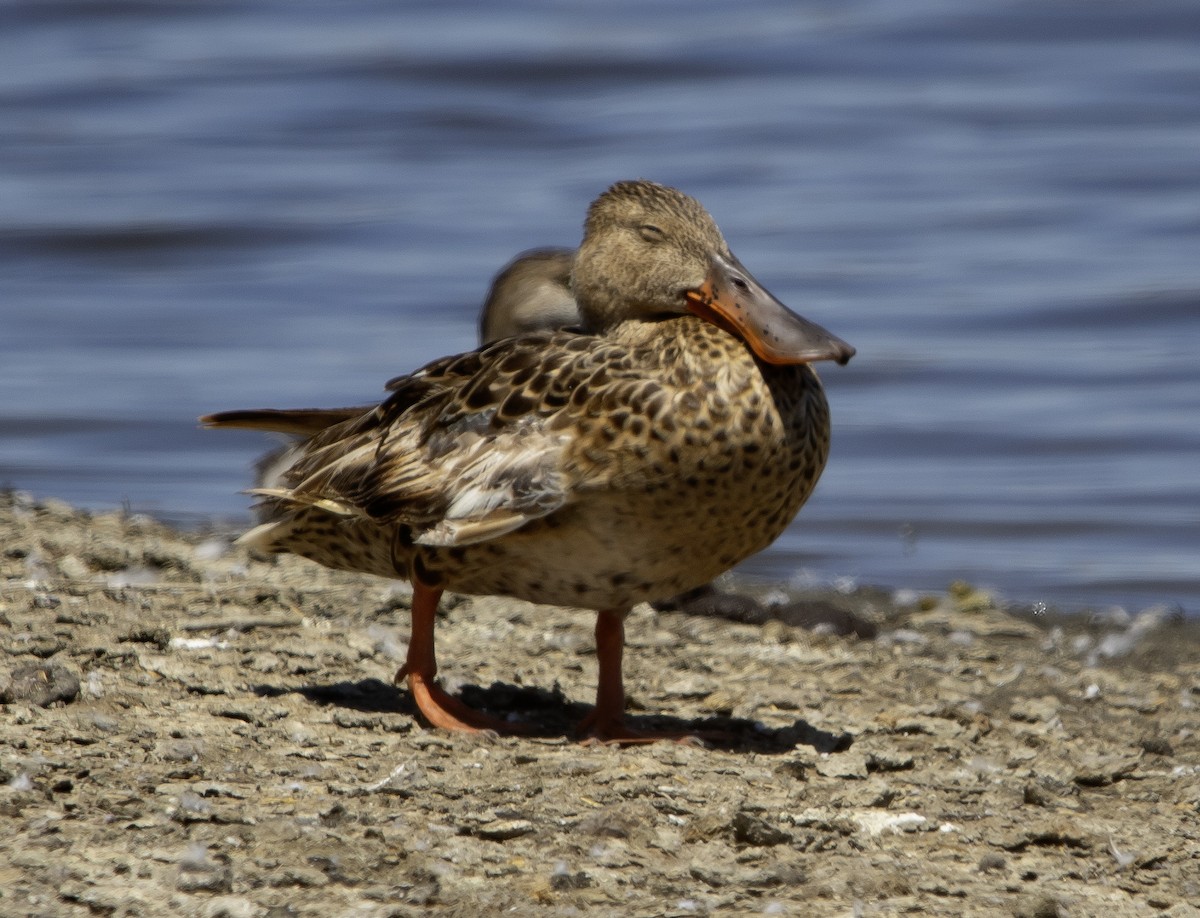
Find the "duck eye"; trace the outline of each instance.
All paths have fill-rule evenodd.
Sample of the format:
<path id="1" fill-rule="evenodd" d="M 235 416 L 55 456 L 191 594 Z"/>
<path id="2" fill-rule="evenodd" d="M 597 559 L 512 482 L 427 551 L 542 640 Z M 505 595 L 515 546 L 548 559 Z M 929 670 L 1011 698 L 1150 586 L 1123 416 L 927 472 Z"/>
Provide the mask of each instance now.
<path id="1" fill-rule="evenodd" d="M 665 234 L 659 227 L 649 224 L 643 224 L 638 227 L 639 234 L 644 241 L 655 243 L 665 240 Z"/>

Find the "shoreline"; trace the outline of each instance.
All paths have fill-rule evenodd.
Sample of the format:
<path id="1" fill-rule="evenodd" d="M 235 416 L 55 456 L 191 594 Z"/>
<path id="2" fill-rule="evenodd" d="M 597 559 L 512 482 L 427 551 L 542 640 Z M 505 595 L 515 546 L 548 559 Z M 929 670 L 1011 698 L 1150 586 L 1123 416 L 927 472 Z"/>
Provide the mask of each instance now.
<path id="1" fill-rule="evenodd" d="M 1173 598 L 1134 601 L 1027 598 L 1039 595 L 1032 589 L 1015 596 L 999 586 L 991 586 L 968 579 L 950 578 L 942 584 L 925 587 L 878 582 L 827 571 L 820 576 L 802 579 L 773 577 L 759 570 L 749 573 L 736 569 L 721 576 L 718 582 L 725 591 L 747 595 L 767 604 L 785 604 L 808 599 L 836 598 L 864 594 L 886 597 L 888 603 L 903 606 L 945 597 L 959 589 L 1009 614 L 1048 627 L 1088 618 L 1112 622 L 1129 621 L 1147 612 L 1200 625 L 1200 612 Z M 0 500 L 29 506 L 42 505 L 53 506 L 95 517 L 119 516 L 149 519 L 183 535 L 201 535 L 232 540 L 255 524 L 249 505 L 244 511 L 218 515 L 161 509 L 131 509 L 125 506 L 77 504 L 71 501 L 8 486 L 0 488 Z"/>
<path id="2" fill-rule="evenodd" d="M 487 739 L 426 730 L 391 681 L 407 640 L 407 591 L 377 578 L 330 571 L 297 559 L 254 560 L 221 533 L 179 530 L 145 517 L 86 512 L 9 493 L 0 503 L 0 637 L 0 804 L 10 830 L 0 842 L 0 915 L 318 915 L 513 914 L 1082 915 L 1200 915 L 1200 737 L 1194 727 L 1200 696 L 1200 627 L 1161 609 L 1128 616 L 1014 616 L 969 586 L 897 605 L 895 590 L 793 592 L 759 624 L 638 607 L 628 621 L 627 676 L 632 714 L 670 725 L 716 724 L 731 734 L 725 746 L 579 747 L 568 733 L 595 686 L 590 613 L 491 598 L 453 597 L 437 627 L 443 682 L 454 693 L 537 725 L 540 737 Z M 797 627 L 795 615 L 833 609 L 873 626 L 872 637 Z"/>

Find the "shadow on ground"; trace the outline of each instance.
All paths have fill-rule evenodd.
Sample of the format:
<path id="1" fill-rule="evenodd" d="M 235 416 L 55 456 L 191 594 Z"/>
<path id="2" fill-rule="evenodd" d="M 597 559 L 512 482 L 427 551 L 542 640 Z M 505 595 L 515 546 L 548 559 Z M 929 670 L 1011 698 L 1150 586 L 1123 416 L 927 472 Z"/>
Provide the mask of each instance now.
<path id="1" fill-rule="evenodd" d="M 816 728 L 800 718 L 787 727 L 769 728 L 749 719 L 718 716 L 700 719 L 688 719 L 658 714 L 627 717 L 631 726 L 649 732 L 695 734 L 702 737 L 704 746 L 731 752 L 783 753 L 803 745 L 822 753 L 843 752 L 850 748 L 854 738 L 848 733 L 836 734 Z M 460 699 L 471 707 L 533 728 L 532 738 L 574 738 L 574 727 L 590 709 L 588 705 L 571 701 L 559 691 L 496 682 L 487 687 L 465 684 L 459 692 Z M 378 679 L 369 678 L 353 682 L 341 682 L 292 688 L 269 685 L 256 685 L 251 689 L 261 697 L 275 697 L 296 692 L 315 704 L 332 705 L 365 713 L 399 714 L 415 718 L 419 715 L 409 693 Z"/>

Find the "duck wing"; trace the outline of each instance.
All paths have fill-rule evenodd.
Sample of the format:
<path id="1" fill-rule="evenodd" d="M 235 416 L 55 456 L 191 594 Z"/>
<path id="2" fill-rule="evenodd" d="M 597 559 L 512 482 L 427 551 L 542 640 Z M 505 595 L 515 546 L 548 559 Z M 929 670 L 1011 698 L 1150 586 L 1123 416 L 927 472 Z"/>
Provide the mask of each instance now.
<path id="1" fill-rule="evenodd" d="M 310 438 L 283 479 L 284 487 L 258 490 L 267 501 L 296 507 L 313 506 L 343 517 L 366 517 L 378 523 L 405 525 L 419 544 L 457 546 L 495 538 L 555 511 L 572 501 L 581 477 L 573 456 L 578 426 L 569 417 L 595 411 L 589 404 L 597 379 L 605 377 L 612 347 L 593 336 L 567 332 L 552 332 L 510 339 L 465 354 L 443 359 L 388 383 L 391 395 L 374 409 L 323 429 Z"/>

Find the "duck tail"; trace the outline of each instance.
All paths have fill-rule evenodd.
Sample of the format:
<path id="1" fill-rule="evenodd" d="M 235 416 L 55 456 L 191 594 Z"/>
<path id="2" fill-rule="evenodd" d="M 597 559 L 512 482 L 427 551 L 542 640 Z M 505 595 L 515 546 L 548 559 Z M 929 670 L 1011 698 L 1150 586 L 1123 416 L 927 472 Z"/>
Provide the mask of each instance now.
<path id="1" fill-rule="evenodd" d="M 336 424 L 357 418 L 372 410 L 374 406 L 324 409 L 256 409 L 225 411 L 202 416 L 199 421 L 204 427 L 254 429 L 307 437 L 312 436 Z"/>

